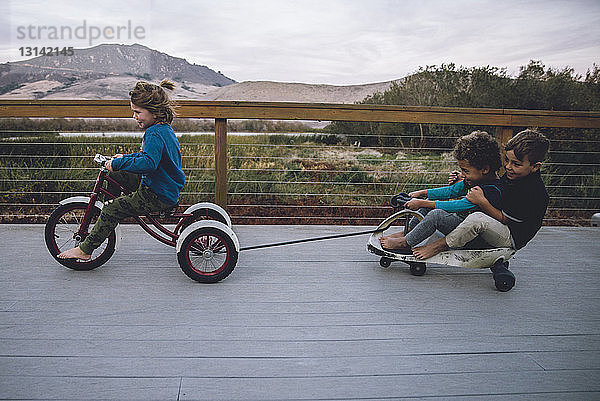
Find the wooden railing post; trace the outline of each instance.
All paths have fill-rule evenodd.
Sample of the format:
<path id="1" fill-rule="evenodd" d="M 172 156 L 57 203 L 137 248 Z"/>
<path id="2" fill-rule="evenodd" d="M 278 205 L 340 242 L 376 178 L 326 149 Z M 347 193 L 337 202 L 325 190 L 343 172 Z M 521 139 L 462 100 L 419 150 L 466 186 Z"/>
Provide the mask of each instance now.
<path id="1" fill-rule="evenodd" d="M 215 203 L 220 206 L 226 209 L 227 205 L 227 136 L 227 119 L 223 118 L 215 118 L 215 142 L 214 146 L 215 166 Z"/>
<path id="2" fill-rule="evenodd" d="M 508 141 L 513 137 L 514 131 L 512 127 L 507 127 L 499 126 L 496 130 L 496 137 L 500 145 L 501 155 L 504 155 L 504 147 Z M 500 175 L 503 175 L 505 172 L 504 163 L 502 163 L 499 172 Z"/>
<path id="3" fill-rule="evenodd" d="M 497 130 L 496 135 L 502 149 L 506 144 L 512 137 L 514 133 L 514 131 L 512 127 L 497 127 Z"/>

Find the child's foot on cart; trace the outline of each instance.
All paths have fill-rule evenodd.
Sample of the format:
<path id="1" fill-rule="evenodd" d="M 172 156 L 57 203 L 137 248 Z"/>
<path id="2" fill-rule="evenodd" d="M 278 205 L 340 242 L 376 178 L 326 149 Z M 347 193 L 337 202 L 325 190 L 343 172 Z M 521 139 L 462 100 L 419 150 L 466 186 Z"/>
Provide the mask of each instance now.
<path id="1" fill-rule="evenodd" d="M 414 248 L 413 254 L 417 259 L 424 260 L 434 256 L 440 253 L 449 249 L 446 242 L 445 238 L 441 238 L 431 243 L 427 244 L 423 246 Z"/>
<path id="2" fill-rule="evenodd" d="M 401 253 L 405 253 L 410 254 L 411 250 L 407 243 L 405 237 L 401 234 L 397 233 L 389 236 L 386 236 L 379 238 L 380 243 L 383 249 L 395 252 Z"/>
<path id="3" fill-rule="evenodd" d="M 60 259 L 69 259 L 84 260 L 86 261 L 91 259 L 91 255 L 89 255 L 83 252 L 79 247 L 75 247 L 63 252 L 56 256 Z"/>

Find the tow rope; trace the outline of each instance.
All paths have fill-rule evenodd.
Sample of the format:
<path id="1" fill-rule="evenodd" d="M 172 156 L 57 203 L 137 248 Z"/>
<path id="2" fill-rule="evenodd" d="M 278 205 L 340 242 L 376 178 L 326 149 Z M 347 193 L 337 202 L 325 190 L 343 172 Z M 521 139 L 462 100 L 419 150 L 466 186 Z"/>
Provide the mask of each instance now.
<path id="1" fill-rule="evenodd" d="M 371 234 L 378 231 L 376 228 L 372 230 L 364 231 L 352 233 L 332 235 L 328 236 L 319 237 L 304 239 L 281 242 L 275 243 L 244 247 L 240 248 L 240 251 L 250 250 L 257 249 L 273 247 L 308 242 L 331 239 L 347 237 L 362 235 Z"/>
<path id="2" fill-rule="evenodd" d="M 354 236 L 370 234 L 374 233 L 382 230 L 376 229 L 364 231 L 354 233 L 342 234 L 319 237 L 297 240 L 276 243 L 253 246 L 246 247 L 240 248 L 240 251 L 257 249 L 273 247 L 308 242 Z M 391 200 L 390 204 L 395 210 L 404 207 L 405 203 L 412 199 L 410 195 L 404 192 L 394 196 Z"/>

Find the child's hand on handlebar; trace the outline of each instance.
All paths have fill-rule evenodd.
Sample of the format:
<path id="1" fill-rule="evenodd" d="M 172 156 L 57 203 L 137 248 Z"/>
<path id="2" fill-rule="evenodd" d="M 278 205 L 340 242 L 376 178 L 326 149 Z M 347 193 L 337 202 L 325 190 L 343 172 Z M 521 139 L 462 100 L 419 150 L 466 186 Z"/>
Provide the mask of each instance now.
<path id="1" fill-rule="evenodd" d="M 427 196 L 427 191 L 426 189 L 424 190 L 420 190 L 409 193 L 409 196 L 412 198 L 423 198 Z"/>
<path id="2" fill-rule="evenodd" d="M 413 198 L 405 203 L 404 207 L 407 209 L 414 210 L 418 210 L 421 206 L 422 208 L 422 202 L 424 202 L 424 200 L 423 199 Z"/>
<path id="3" fill-rule="evenodd" d="M 111 165 L 113 159 L 123 157 L 123 154 L 115 154 L 112 158 L 106 161 L 104 166 L 105 166 L 106 169 L 112 172 L 113 172 L 112 165 L 112 163 Z"/>

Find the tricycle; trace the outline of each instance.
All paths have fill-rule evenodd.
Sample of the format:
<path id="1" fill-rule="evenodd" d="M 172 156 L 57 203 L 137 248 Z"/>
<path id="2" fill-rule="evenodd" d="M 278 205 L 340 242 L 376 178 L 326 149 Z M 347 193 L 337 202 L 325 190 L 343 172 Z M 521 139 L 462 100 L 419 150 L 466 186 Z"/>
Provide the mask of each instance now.
<path id="1" fill-rule="evenodd" d="M 224 209 L 214 203 L 202 202 L 189 206 L 184 212 L 178 212 L 178 205 L 164 212 L 134 217 L 134 221 L 142 227 L 149 235 L 165 244 L 176 248 L 178 262 L 183 272 L 193 280 L 204 283 L 215 283 L 227 277 L 233 270 L 236 264 L 240 246 L 236 235 L 231 228 L 231 219 Z M 121 229 L 118 225 L 103 243 L 92 254 L 90 260 L 66 259 L 57 258 L 62 251 L 78 246 L 88 235 L 98 218 L 105 202 L 118 196 L 107 189 L 109 183 L 115 186 L 124 194 L 132 193 L 112 178 L 104 165 L 108 158 L 96 153 L 94 159 L 100 166 L 99 172 L 90 196 L 76 196 L 61 200 L 58 207 L 52 212 L 45 226 L 45 241 L 50 254 L 61 264 L 68 268 L 76 270 L 92 270 L 106 263 L 118 248 L 121 238 Z M 175 221 L 175 227 L 171 229 L 166 227 L 164 221 Z"/>

